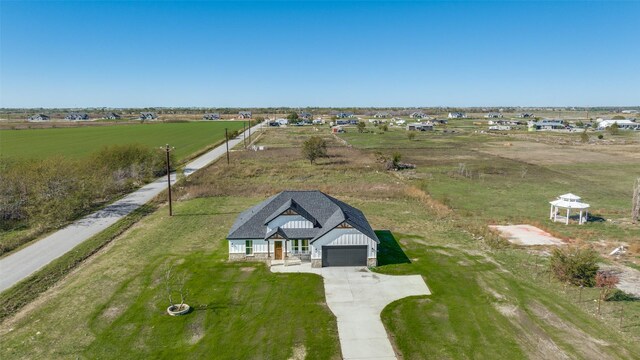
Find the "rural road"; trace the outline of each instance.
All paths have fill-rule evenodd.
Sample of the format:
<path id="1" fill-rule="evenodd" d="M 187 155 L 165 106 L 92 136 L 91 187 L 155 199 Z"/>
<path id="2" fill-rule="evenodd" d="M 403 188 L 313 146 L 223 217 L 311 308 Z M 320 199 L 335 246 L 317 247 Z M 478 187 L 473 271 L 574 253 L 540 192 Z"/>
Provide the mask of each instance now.
<path id="1" fill-rule="evenodd" d="M 166 189 L 166 177 L 161 177 L 100 210 L 76 221 L 64 228 L 12 254 L 0 259 L 0 292 L 5 290 L 24 279 L 52 261 L 68 252 L 79 244 L 109 227 L 136 209 L 148 202 L 161 192 Z M 225 143 L 202 155 L 186 165 L 184 171 L 184 176 L 188 176 L 226 154 L 226 148 Z M 229 149 L 243 142 L 243 136 L 248 136 L 248 131 L 244 134 L 240 134 L 237 138 L 229 140 Z M 262 127 L 263 122 L 250 129 L 254 132 Z M 171 174 L 172 183 L 176 181 L 175 174 Z"/>

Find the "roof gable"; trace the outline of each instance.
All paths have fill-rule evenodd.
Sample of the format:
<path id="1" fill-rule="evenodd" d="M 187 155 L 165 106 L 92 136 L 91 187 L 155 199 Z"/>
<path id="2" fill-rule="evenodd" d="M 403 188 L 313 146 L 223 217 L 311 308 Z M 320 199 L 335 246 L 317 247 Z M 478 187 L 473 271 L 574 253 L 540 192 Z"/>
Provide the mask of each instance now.
<path id="1" fill-rule="evenodd" d="M 277 230 L 286 238 L 303 238 L 316 240 L 341 224 L 346 223 L 374 240 L 379 241 L 364 215 L 361 211 L 319 191 L 284 191 L 241 213 L 232 227 L 227 237 L 229 239 L 264 239 L 269 235 L 274 235 Z M 273 229 L 268 232 L 267 224 L 288 210 L 292 210 L 313 223 L 315 227 L 306 229 Z"/>

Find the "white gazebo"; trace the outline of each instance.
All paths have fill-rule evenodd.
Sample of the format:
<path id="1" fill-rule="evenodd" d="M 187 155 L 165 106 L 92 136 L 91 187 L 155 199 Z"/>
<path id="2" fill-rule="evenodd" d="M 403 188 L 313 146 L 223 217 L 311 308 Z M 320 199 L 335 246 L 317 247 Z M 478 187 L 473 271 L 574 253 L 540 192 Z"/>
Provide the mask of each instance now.
<path id="1" fill-rule="evenodd" d="M 567 224 L 569 224 L 570 213 L 572 209 L 579 210 L 579 224 L 584 224 L 588 219 L 588 212 L 589 204 L 581 202 L 581 197 L 570 193 L 561 195 L 555 200 L 550 202 L 551 207 L 550 210 L 550 219 L 555 222 L 559 220 L 563 221 Z M 566 209 L 566 217 L 559 214 L 559 209 Z"/>

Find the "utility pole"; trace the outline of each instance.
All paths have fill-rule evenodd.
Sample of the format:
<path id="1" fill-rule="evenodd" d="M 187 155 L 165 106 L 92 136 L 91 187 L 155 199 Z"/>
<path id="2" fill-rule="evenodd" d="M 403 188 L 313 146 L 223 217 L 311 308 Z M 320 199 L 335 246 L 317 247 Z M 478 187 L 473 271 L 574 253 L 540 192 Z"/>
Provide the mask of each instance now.
<path id="1" fill-rule="evenodd" d="M 166 147 L 160 147 L 166 151 L 166 165 L 167 179 L 168 189 L 169 211 L 169 215 L 171 216 L 173 215 L 172 210 L 172 199 L 171 180 L 170 175 L 171 177 L 170 155 L 170 150 L 171 152 L 174 148 L 175 147 L 170 147 L 168 143 L 164 146 Z"/>
<path id="2" fill-rule="evenodd" d="M 227 128 L 225 128 L 225 133 L 226 143 L 225 141 L 226 147 L 226 153 L 227 163 L 229 166 L 230 162 L 229 154 L 228 137 Z"/>
<path id="3" fill-rule="evenodd" d="M 244 147 L 246 150 L 246 121 L 243 121 L 243 141 Z"/>

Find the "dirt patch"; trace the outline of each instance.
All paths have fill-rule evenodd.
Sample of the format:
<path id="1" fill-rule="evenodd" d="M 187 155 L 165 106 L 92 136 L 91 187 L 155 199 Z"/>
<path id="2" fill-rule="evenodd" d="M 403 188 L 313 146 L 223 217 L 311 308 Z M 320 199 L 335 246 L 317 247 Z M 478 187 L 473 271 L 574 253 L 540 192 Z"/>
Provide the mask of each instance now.
<path id="1" fill-rule="evenodd" d="M 540 245 L 547 246 L 556 246 L 565 244 L 561 239 L 557 238 L 546 232 L 536 227 L 529 225 L 524 224 L 520 225 L 508 225 L 504 226 L 494 225 L 490 225 L 489 227 L 496 230 L 505 238 L 510 242 L 517 245 L 532 246 Z"/>
<path id="2" fill-rule="evenodd" d="M 600 339 L 595 338 L 562 319 L 539 303 L 533 301 L 529 307 L 534 315 L 542 320 L 549 325 L 562 332 L 565 340 L 585 359 L 615 359 L 601 348 L 610 346 L 610 344 Z"/>
<path id="3" fill-rule="evenodd" d="M 517 338 L 530 359 L 571 359 L 549 336 L 542 328 L 531 319 L 527 313 L 517 306 L 512 304 L 500 304 L 496 303 L 494 307 L 503 315 L 518 329 Z"/>
<path id="4" fill-rule="evenodd" d="M 256 268 L 254 267 L 241 267 L 240 270 L 244 272 L 251 272 L 255 271 Z"/>
<path id="5" fill-rule="evenodd" d="M 506 297 L 498 292 L 487 284 L 483 279 L 479 278 L 477 280 L 478 285 L 491 294 L 496 300 L 500 300 L 501 301 L 506 299 Z"/>
<path id="6" fill-rule="evenodd" d="M 204 336 L 204 316 L 196 313 L 196 318 L 192 323 L 188 325 L 188 343 L 192 345 L 198 343 Z"/>
<path id="7" fill-rule="evenodd" d="M 618 276 L 620 281 L 616 287 L 620 290 L 640 298 L 640 271 L 623 265 L 608 265 L 600 264 L 600 269 L 607 271 L 611 271 L 615 272 Z"/>
<path id="8" fill-rule="evenodd" d="M 102 318 L 110 322 L 117 318 L 122 312 L 123 310 L 122 308 L 115 306 L 106 309 L 102 314 Z"/>
<path id="9" fill-rule="evenodd" d="M 306 348 L 303 344 L 299 344 L 293 347 L 293 355 L 287 360 L 303 360 L 305 359 L 307 354 Z"/>

